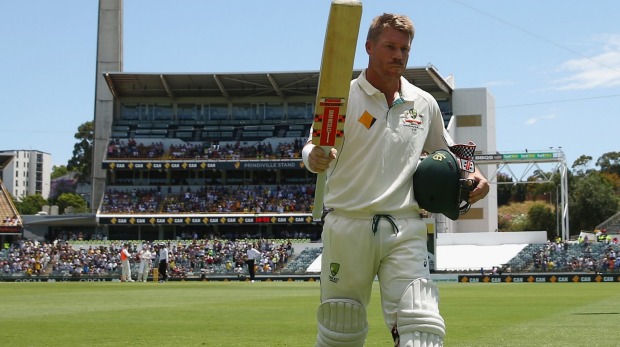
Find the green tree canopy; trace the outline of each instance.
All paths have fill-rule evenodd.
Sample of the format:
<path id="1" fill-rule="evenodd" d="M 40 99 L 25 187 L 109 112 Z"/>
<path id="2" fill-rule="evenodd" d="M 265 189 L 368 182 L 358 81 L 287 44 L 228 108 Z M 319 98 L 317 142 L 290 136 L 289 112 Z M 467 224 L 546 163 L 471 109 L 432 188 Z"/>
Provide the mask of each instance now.
<path id="1" fill-rule="evenodd" d="M 69 171 L 65 165 L 61 165 L 59 166 L 54 165 L 52 168 L 51 178 L 52 180 L 66 175 L 70 172 Z"/>
<path id="2" fill-rule="evenodd" d="M 498 184 L 497 189 L 497 198 L 498 206 L 509 205 L 512 193 L 512 185 L 507 183 L 513 182 L 512 177 L 506 174 L 502 173 L 498 173 L 496 177 L 498 183 L 505 183 L 503 184 Z"/>
<path id="3" fill-rule="evenodd" d="M 511 191 L 512 195 L 512 199 L 517 202 L 523 202 L 526 200 L 527 196 L 527 184 L 520 183 L 512 185 Z"/>
<path id="4" fill-rule="evenodd" d="M 585 174 L 589 165 L 593 158 L 590 156 L 585 155 L 581 155 L 578 159 L 576 159 L 571 167 L 575 174 Z"/>
<path id="5" fill-rule="evenodd" d="M 13 200 L 20 214 L 25 215 L 33 215 L 41 211 L 43 206 L 49 203 L 39 194 L 34 195 L 29 195 L 24 197 L 19 201 Z"/>
<path id="6" fill-rule="evenodd" d="M 569 224 L 572 235 L 576 235 L 582 230 L 593 230 L 599 224 L 615 214 L 618 210 L 618 198 L 615 194 L 612 184 L 598 172 L 590 172 L 573 183 L 573 189 L 569 195 Z"/>
<path id="7" fill-rule="evenodd" d="M 93 137 L 94 139 L 94 126 L 91 120 L 80 125 L 77 132 L 74 136 L 78 141 L 74 146 L 73 154 L 72 158 L 68 161 L 67 168 L 70 171 L 75 171 L 79 173 L 78 182 L 87 182 L 91 179 L 92 165 Z"/>
<path id="8" fill-rule="evenodd" d="M 547 231 L 547 240 L 552 240 L 557 236 L 556 223 L 556 217 L 554 211 L 548 206 L 541 203 L 537 203 L 530 207 L 528 214 L 528 229 L 534 231 Z"/>
<path id="9" fill-rule="evenodd" d="M 87 211 L 87 204 L 85 200 L 79 195 L 74 193 L 64 193 L 59 196 L 57 200 L 57 204 L 59 208 L 59 213 L 63 215 L 68 207 L 73 207 L 74 212 L 78 213 L 82 213 Z"/>
<path id="10" fill-rule="evenodd" d="M 601 172 L 606 173 L 614 173 L 620 175 L 620 152 L 609 152 L 604 154 L 597 160 L 596 165 L 601 168 Z"/>

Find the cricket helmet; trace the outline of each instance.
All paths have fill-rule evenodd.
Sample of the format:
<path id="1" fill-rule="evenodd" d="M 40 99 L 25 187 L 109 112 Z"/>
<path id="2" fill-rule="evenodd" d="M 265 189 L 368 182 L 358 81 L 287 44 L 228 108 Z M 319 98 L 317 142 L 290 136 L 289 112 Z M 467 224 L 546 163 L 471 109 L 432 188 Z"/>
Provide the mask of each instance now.
<path id="1" fill-rule="evenodd" d="M 461 214 L 466 213 L 469 209 L 470 205 L 469 201 L 469 193 L 476 187 L 476 182 L 472 179 L 466 179 L 466 173 L 461 168 L 453 154 L 446 150 L 441 149 L 431 153 L 419 163 L 413 177 L 413 182 L 414 196 L 420 207 L 429 212 L 443 214 L 452 220 L 457 220 Z"/>

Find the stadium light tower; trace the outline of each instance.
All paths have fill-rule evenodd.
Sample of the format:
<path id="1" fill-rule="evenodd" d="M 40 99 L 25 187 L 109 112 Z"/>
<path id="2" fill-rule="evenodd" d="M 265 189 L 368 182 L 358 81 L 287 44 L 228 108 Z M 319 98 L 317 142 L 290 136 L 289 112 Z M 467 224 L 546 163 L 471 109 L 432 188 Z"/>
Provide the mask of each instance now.
<path id="1" fill-rule="evenodd" d="M 95 212 L 102 198 L 105 187 L 106 173 L 101 164 L 104 158 L 107 146 L 110 138 L 113 118 L 113 97 L 103 75 L 106 72 L 122 72 L 123 55 L 122 44 L 122 0 L 99 0 L 99 8 L 97 42 L 96 82 L 95 89 L 94 124 L 95 131 L 92 158 L 92 179 L 91 212 Z"/>

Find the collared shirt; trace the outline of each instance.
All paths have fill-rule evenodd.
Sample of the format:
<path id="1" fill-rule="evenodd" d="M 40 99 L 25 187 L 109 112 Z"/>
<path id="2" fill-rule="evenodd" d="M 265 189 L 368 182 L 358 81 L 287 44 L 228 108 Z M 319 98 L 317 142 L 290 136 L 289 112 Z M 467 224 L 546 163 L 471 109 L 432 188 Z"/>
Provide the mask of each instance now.
<path id="1" fill-rule="evenodd" d="M 327 208 L 373 215 L 377 213 L 414 214 L 418 207 L 413 195 L 412 178 L 423 150 L 430 152 L 439 149 L 447 149 L 453 142 L 445 129 L 442 114 L 436 101 L 430 94 L 411 84 L 401 76 L 401 98 L 390 107 L 383 93 L 370 84 L 366 79 L 366 69 L 351 84 L 344 130 L 344 138 L 342 146 L 338 149 L 338 157 L 331 164 L 327 172 L 327 180 L 325 202 Z"/>
<path id="2" fill-rule="evenodd" d="M 166 263 L 169 259 L 168 258 L 168 249 L 166 248 L 161 248 L 159 252 L 159 261 L 164 261 L 165 259 Z"/>
<path id="3" fill-rule="evenodd" d="M 246 253 L 249 260 L 250 259 L 255 259 L 259 257 L 260 256 L 260 252 L 254 248 L 249 248 Z"/>
<path id="4" fill-rule="evenodd" d="M 140 253 L 140 260 L 143 262 L 149 262 L 151 259 L 152 254 L 151 253 L 149 250 L 142 250 Z"/>

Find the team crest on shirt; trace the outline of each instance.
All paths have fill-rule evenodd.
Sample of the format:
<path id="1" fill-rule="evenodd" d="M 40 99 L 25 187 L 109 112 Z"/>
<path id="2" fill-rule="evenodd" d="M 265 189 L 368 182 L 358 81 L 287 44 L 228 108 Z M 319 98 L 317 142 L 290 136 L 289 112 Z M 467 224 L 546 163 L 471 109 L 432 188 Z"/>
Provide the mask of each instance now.
<path id="1" fill-rule="evenodd" d="M 330 281 L 335 282 L 333 283 L 338 283 L 339 280 L 340 279 L 335 276 L 338 274 L 340 268 L 340 264 L 338 263 L 330 263 L 330 275 L 329 277 Z"/>
<path id="2" fill-rule="evenodd" d="M 412 130 L 416 130 L 420 128 L 422 124 L 422 121 L 423 115 L 418 113 L 414 108 L 412 108 L 404 112 L 404 117 L 401 119 L 403 120 L 402 124 L 403 126 L 411 128 Z"/>

